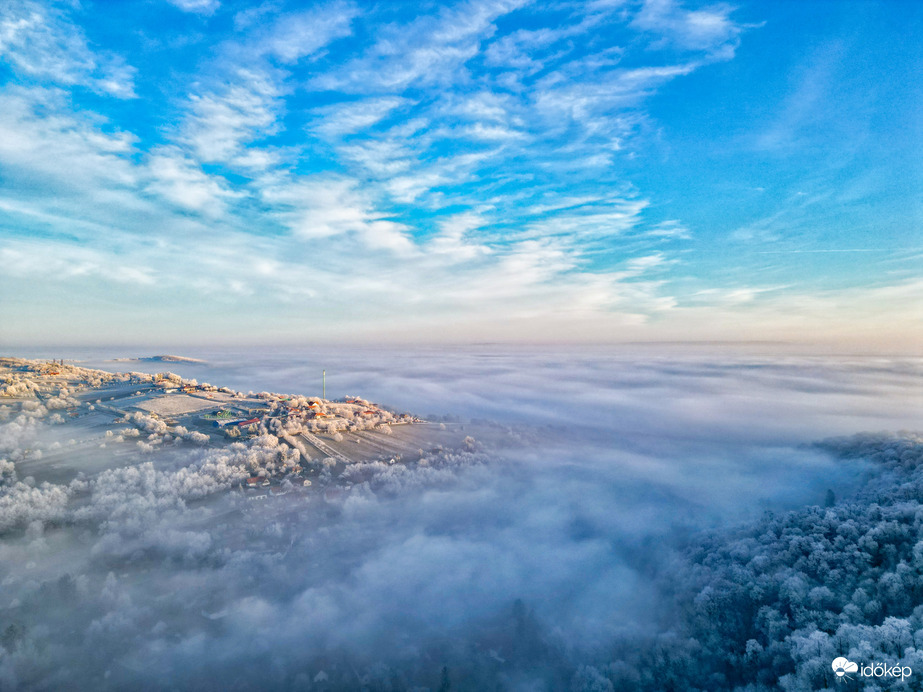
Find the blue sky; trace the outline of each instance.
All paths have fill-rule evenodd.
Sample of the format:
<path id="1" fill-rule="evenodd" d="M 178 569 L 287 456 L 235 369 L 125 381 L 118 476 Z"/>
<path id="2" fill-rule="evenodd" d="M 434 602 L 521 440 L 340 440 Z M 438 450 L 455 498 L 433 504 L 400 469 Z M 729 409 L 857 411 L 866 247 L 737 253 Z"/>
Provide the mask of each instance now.
<path id="1" fill-rule="evenodd" d="M 922 9 L 916 2 L 681 3 L 671 0 L 528 3 L 523 0 L 452 3 L 252 3 L 209 0 L 44 3 L 7 0 L 0 13 L 0 343 L 159 344 L 447 341 L 786 340 L 911 348 L 923 338 L 923 180 Z"/>

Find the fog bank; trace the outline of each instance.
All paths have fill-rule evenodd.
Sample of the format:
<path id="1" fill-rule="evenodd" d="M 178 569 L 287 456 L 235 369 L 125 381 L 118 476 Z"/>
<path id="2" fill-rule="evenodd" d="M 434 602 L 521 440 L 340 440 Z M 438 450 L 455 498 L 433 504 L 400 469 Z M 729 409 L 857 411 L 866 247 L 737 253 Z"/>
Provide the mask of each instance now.
<path id="1" fill-rule="evenodd" d="M 0 454 L 12 467 L 0 493 L 0 516 L 7 517 L 0 543 L 1 682 L 14 687 L 261 689 L 440 689 L 444 666 L 454 689 L 481 689 L 486 680 L 502 689 L 605 689 L 614 677 L 604 671 L 621 641 L 638 648 L 683 620 L 660 584 L 701 531 L 744 526 L 767 509 L 778 511 L 823 503 L 828 487 L 839 498 L 851 497 L 878 471 L 866 454 L 837 455 L 809 444 L 834 435 L 912 427 L 923 412 L 923 367 L 918 360 L 710 355 L 641 357 L 582 351 L 576 353 L 479 349 L 466 351 L 185 352 L 207 363 L 170 363 L 170 371 L 231 388 L 317 394 L 319 370 L 327 368 L 327 397 L 352 394 L 468 427 L 477 441 L 463 449 L 426 452 L 419 464 L 360 463 L 346 470 L 352 489 L 335 497 L 293 495 L 253 503 L 228 490 L 238 456 L 256 452 L 183 447 L 141 455 L 78 442 L 62 463 L 86 465 L 87 473 L 68 485 L 24 482 L 42 460 L 68 449 L 60 427 L 11 408 L 0 425 Z"/>

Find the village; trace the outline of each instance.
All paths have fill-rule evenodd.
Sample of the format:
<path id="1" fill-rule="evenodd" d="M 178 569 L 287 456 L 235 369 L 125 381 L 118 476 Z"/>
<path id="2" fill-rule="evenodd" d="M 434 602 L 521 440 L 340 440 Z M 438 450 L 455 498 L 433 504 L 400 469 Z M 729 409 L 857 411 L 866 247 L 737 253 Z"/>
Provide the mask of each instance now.
<path id="1" fill-rule="evenodd" d="M 0 418 L 7 419 L 15 406 L 74 432 L 81 431 L 76 447 L 107 446 L 107 457 L 126 463 L 139 454 L 156 456 L 185 444 L 203 447 L 248 446 L 261 461 L 251 464 L 250 474 L 232 487 L 249 499 L 262 499 L 295 491 L 322 492 L 325 498 L 338 497 L 351 483 L 336 482 L 346 467 L 361 462 L 404 463 L 422 458 L 425 449 L 441 448 L 446 439 L 445 426 L 430 424 L 408 413 L 397 413 L 354 395 L 331 401 L 319 396 L 243 392 L 183 378 L 176 374 L 116 373 L 89 369 L 65 362 L 1 358 L 0 363 Z M 33 454 L 31 460 L 25 451 L 31 474 L 38 478 L 59 481 L 77 471 L 59 457 L 64 453 Z M 87 460 L 84 472 L 98 470 Z"/>

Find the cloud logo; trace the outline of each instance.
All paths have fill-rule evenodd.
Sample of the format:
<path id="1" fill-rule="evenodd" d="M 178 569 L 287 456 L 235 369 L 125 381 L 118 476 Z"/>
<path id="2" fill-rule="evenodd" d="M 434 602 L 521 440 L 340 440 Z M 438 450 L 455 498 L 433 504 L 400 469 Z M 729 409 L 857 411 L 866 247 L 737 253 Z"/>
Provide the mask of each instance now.
<path id="1" fill-rule="evenodd" d="M 838 657 L 832 661 L 832 668 L 835 674 L 838 678 L 849 677 L 846 673 L 854 673 L 858 671 L 858 665 L 843 657 Z"/>

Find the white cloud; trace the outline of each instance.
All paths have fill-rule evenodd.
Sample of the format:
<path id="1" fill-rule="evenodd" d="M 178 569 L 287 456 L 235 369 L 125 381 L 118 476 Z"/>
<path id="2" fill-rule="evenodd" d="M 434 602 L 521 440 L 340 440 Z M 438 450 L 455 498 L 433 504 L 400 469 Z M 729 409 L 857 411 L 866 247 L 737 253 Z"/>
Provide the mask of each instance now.
<path id="1" fill-rule="evenodd" d="M 290 75 L 287 69 L 272 68 L 264 58 L 273 58 L 289 67 L 304 57 L 315 55 L 330 43 L 351 33 L 351 22 L 359 12 L 352 3 L 336 2 L 302 12 L 281 14 L 264 29 L 245 42 L 228 41 L 219 49 L 220 57 L 212 66 L 212 74 L 195 85 L 184 107 L 186 115 L 178 140 L 190 148 L 201 161 L 227 164 L 251 172 L 269 169 L 279 163 L 279 152 L 268 146 L 260 146 L 260 141 L 277 134 L 282 130 L 279 120 L 285 109 L 285 97 L 291 87 L 282 85 Z M 263 8 L 265 15 L 273 8 Z"/>
<path id="2" fill-rule="evenodd" d="M 442 10 L 437 17 L 423 16 L 408 25 L 387 28 L 364 56 L 348 62 L 342 68 L 315 78 L 315 86 L 322 89 L 337 89 L 349 92 L 362 93 L 382 90 L 399 93 L 411 85 L 415 87 L 456 82 L 460 77 L 458 72 L 466 61 L 478 53 L 481 41 L 494 32 L 493 21 L 524 4 L 521 0 L 472 0 L 454 8 Z"/>
<path id="3" fill-rule="evenodd" d="M 189 12 L 210 15 L 214 13 L 220 6 L 219 0 L 168 0 L 171 4 L 185 12 Z"/>
<path id="4" fill-rule="evenodd" d="M 530 75 L 542 69 L 549 57 L 537 55 L 574 32 L 571 28 L 558 29 L 543 28 L 534 30 L 520 29 L 491 42 L 484 53 L 487 64 L 510 68 L 520 74 Z M 560 52 L 550 57 L 559 58 Z"/>
<path id="5" fill-rule="evenodd" d="M 112 262 L 112 257 L 108 252 L 70 244 L 56 243 L 52 252 L 36 252 L 36 248 L 48 248 L 48 244 L 41 242 L 36 243 L 8 241 L 5 247 L 0 248 L 0 260 L 6 268 L 8 275 L 25 279 L 38 278 L 48 281 L 70 281 L 88 278 L 98 281 L 147 286 L 155 284 L 154 272 L 148 266 L 124 262 Z"/>
<path id="6" fill-rule="evenodd" d="M 627 183 L 618 162 L 650 121 L 643 102 L 665 84 L 701 67 L 738 39 L 729 7 L 715 6 L 693 11 L 665 1 L 570 13 L 529 10 L 537 27 L 501 35 L 522 4 L 484 1 L 418 13 L 408 24 L 375 22 L 399 14 L 380 8 L 365 14 L 356 4 L 332 3 L 301 12 L 279 14 L 279 4 L 265 4 L 236 21 L 248 33 L 212 47 L 215 58 L 194 67 L 177 125 L 162 128 L 169 142 L 146 149 L 132 133 L 117 130 L 99 114 L 75 111 L 66 91 L 7 86 L 0 118 L 0 164 L 15 175 L 17 204 L 3 208 L 32 228 L 77 236 L 92 246 L 88 254 L 57 253 L 72 260 L 70 267 L 52 261 L 50 273 L 23 256 L 56 253 L 54 240 L 17 249 L 18 275 L 57 276 L 89 286 L 103 277 L 137 287 L 169 286 L 221 298 L 225 292 L 240 299 L 231 310 L 263 325 L 281 313 L 257 303 L 266 290 L 283 302 L 312 296 L 332 312 L 357 315 L 342 333 L 374 313 L 383 321 L 411 311 L 430 320 L 486 325 L 517 316 L 557 324 L 636 324 L 678 309 L 670 287 L 651 279 L 673 262 L 671 241 L 691 235 L 679 218 L 653 225 L 645 219 L 648 202 Z M 20 3 L 0 16 L 0 50 L 18 73 L 113 94 L 131 86 L 132 70 L 114 56 L 93 56 L 81 32 L 64 33 L 66 15 Z M 671 52 L 664 54 L 615 40 L 640 30 Z M 323 52 L 335 41 L 354 34 L 350 58 Z M 217 2 L 185 2 L 189 11 L 216 11 Z M 345 91 L 314 98 L 318 88 Z M 183 257 L 171 251 L 182 237 Z"/>
<path id="7" fill-rule="evenodd" d="M 345 160 L 356 164 L 374 177 L 387 178 L 406 172 L 417 164 L 417 160 L 407 143 L 403 142 L 398 138 L 386 138 L 382 139 L 368 139 L 339 146 L 337 152 Z"/>
<path id="8" fill-rule="evenodd" d="M 642 274 L 652 269 L 663 266 L 666 262 L 664 255 L 661 253 L 654 253 L 654 254 L 633 258 L 627 262 L 627 267 L 630 274 L 634 276 Z"/>
<path id="9" fill-rule="evenodd" d="M 267 74 L 254 70 L 241 68 L 236 71 L 230 84 L 221 90 L 189 95 L 190 112 L 183 129 L 182 140 L 193 149 L 201 160 L 209 162 L 224 162 L 249 167 L 265 167 L 271 159 L 264 150 L 258 158 L 247 145 L 271 135 L 278 131 L 277 118 L 282 105 L 278 88 L 273 80 Z"/>
<path id="10" fill-rule="evenodd" d="M 319 122 L 312 128 L 314 132 L 328 138 L 336 138 L 362 131 L 378 123 L 403 105 L 409 103 L 407 99 L 396 97 L 384 97 L 367 99 L 333 106 L 324 107 L 315 111 Z"/>
<path id="11" fill-rule="evenodd" d="M 196 163 L 185 156 L 177 148 L 168 148 L 155 149 L 147 161 L 148 170 L 153 179 L 146 189 L 185 209 L 201 212 L 210 216 L 217 217 L 226 211 L 225 201 L 234 196 L 224 179 L 206 174 Z"/>
<path id="12" fill-rule="evenodd" d="M 663 221 L 644 233 L 648 236 L 669 239 L 687 239 L 691 238 L 691 233 L 687 227 L 677 219 Z"/>
<path id="13" fill-rule="evenodd" d="M 453 262 L 470 260 L 484 254 L 488 254 L 493 251 L 486 245 L 471 241 L 465 237 L 476 231 L 487 223 L 485 219 L 471 212 L 449 216 L 440 222 L 440 233 L 432 238 L 427 245 L 426 251 L 430 252 L 450 255 Z"/>
<path id="14" fill-rule="evenodd" d="M 462 136 L 477 140 L 492 141 L 500 142 L 504 141 L 522 139 L 526 137 L 524 132 L 504 126 L 479 123 L 475 124 L 461 127 L 456 129 L 457 133 Z"/>
<path id="15" fill-rule="evenodd" d="M 0 57 L 4 57 L 16 70 L 29 76 L 63 85 L 82 85 L 100 93 L 122 98 L 135 97 L 133 82 L 135 71 L 122 57 L 111 53 L 92 51 L 82 30 L 72 22 L 61 9 L 48 7 L 36 2 L 10 0 L 0 5 Z"/>
<path id="16" fill-rule="evenodd" d="M 328 5 L 302 12 L 285 14 L 279 18 L 264 37 L 253 45 L 258 52 L 274 56 L 282 62 L 290 64 L 315 53 L 333 41 L 351 35 L 351 22 L 358 14 L 358 9 L 353 2 L 335 2 Z"/>
<path id="17" fill-rule="evenodd" d="M 362 192 L 354 181 L 341 178 L 316 177 L 302 179 L 297 182 L 281 181 L 264 186 L 262 193 L 264 199 L 279 209 L 279 217 L 297 237 L 308 240 L 325 239 L 347 234 L 355 234 L 367 248 L 407 252 L 413 249 L 413 244 L 407 234 L 407 227 L 388 219 L 386 214 L 376 211 L 368 194 Z"/>
<path id="18" fill-rule="evenodd" d="M 577 238 L 598 238 L 619 236 L 634 228 L 640 223 L 642 211 L 650 204 L 644 199 L 627 198 L 621 199 L 606 199 L 577 204 L 571 204 L 582 200 L 566 199 L 562 202 L 568 206 L 552 211 L 547 204 L 536 208 L 547 217 L 528 225 L 525 233 L 537 236 L 565 235 Z"/>
<path id="19" fill-rule="evenodd" d="M 713 51 L 720 52 L 720 48 L 731 49 L 730 55 L 724 53 L 722 57 L 731 57 L 736 46 L 741 28 L 729 18 L 733 8 L 729 5 L 719 4 L 695 10 L 686 10 L 677 0 L 645 0 L 642 9 L 633 19 L 632 25 L 642 30 L 662 36 L 660 40 L 654 44 L 673 44 L 685 49 Z"/>
<path id="20" fill-rule="evenodd" d="M 280 10 L 281 4 L 278 0 L 266 0 L 259 4 L 237 12 L 234 16 L 234 31 L 241 32 L 253 26 L 263 18 L 273 14 Z"/>
<path id="21" fill-rule="evenodd" d="M 428 169 L 424 168 L 417 173 L 396 176 L 385 182 L 384 186 L 391 198 L 400 203 L 411 204 L 417 202 L 435 188 L 441 185 L 460 182 L 458 178 L 453 177 L 446 171 L 435 168 Z"/>
<path id="22" fill-rule="evenodd" d="M 534 98 L 534 106 L 550 128 L 557 129 L 568 123 L 574 123 L 588 134 L 606 134 L 611 138 L 615 147 L 619 149 L 618 139 L 630 133 L 635 124 L 634 117 L 628 110 L 637 106 L 663 84 L 677 77 L 689 74 L 696 68 L 696 63 L 615 70 L 599 74 L 585 75 L 580 79 L 575 79 L 565 71 L 553 72 L 538 82 Z"/>
<path id="23" fill-rule="evenodd" d="M 137 140 L 131 133 L 116 131 L 104 132 L 92 115 L 70 112 L 65 94 L 53 89 L 7 87 L 3 93 L 3 107 L 0 111 L 0 163 L 18 172 L 27 180 L 36 176 L 45 181 L 54 180 L 57 186 L 72 189 L 101 191 L 108 187 L 132 185 L 137 179 L 137 174 L 129 160 Z"/>
<path id="24" fill-rule="evenodd" d="M 513 97 L 507 94 L 496 93 L 488 91 L 481 91 L 476 93 L 460 93 L 446 99 L 447 103 L 441 110 L 448 115 L 457 116 L 478 123 L 488 123 L 496 125 L 520 125 L 524 122 L 515 116 L 520 106 Z"/>

